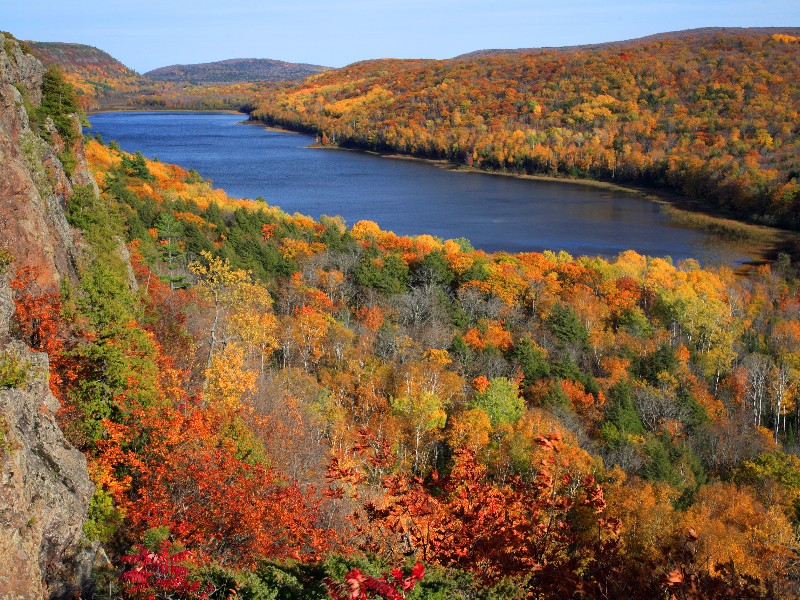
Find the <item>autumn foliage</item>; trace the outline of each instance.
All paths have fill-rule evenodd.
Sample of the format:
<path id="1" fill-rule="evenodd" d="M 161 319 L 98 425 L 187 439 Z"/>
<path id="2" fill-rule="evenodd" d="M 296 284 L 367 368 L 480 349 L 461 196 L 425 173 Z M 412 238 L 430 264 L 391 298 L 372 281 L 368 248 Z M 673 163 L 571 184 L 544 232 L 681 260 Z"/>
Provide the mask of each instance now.
<path id="1" fill-rule="evenodd" d="M 133 256 L 146 314 L 144 325 L 157 348 L 183 348 L 174 361 L 158 358 L 153 403 L 130 402 L 142 394 L 119 393 L 122 415 L 105 420 L 93 463 L 95 478 L 125 516 L 124 536 L 133 541 L 166 526 L 171 540 L 191 549 L 198 561 L 230 569 L 258 569 L 263 560 L 315 562 L 337 551 L 380 558 L 391 565 L 409 557 L 445 572 L 464 573 L 485 590 L 512 580 L 518 592 L 540 597 L 562 597 L 577 590 L 585 597 L 721 594 L 721 590 L 787 595 L 794 546 L 791 478 L 772 461 L 742 472 L 739 485 L 729 482 L 741 465 L 787 442 L 796 422 L 796 282 L 776 268 L 761 267 L 742 280 L 726 269 L 709 270 L 627 252 L 610 261 L 545 253 L 489 255 L 453 241 L 399 237 L 364 221 L 349 230 L 337 219 L 312 220 L 264 205 L 232 200 L 176 167 L 145 161 L 153 180 L 119 174 L 120 153 L 92 142 L 87 151 L 110 198 L 150 197 L 154 213 L 132 207 Z M 360 566 L 326 584 L 332 595 L 401 593 L 396 576 L 370 574 Z M 713 502 L 716 497 L 738 498 L 736 511 Z M 164 239 L 181 241 L 181 251 L 164 253 Z M 781 489 L 782 509 L 762 508 Z M 439 295 L 423 296 L 414 289 L 421 281 Z M 189 289 L 171 284 L 180 273 Z M 687 546 L 688 529 L 698 537 Z"/>
<path id="2" fill-rule="evenodd" d="M 410 592 L 424 576 L 424 565 L 418 562 L 407 576 L 398 568 L 393 568 L 390 573 L 384 574 L 379 578 L 363 574 L 359 569 L 355 568 L 349 571 L 345 576 L 343 583 L 337 583 L 330 579 L 326 579 L 325 584 L 332 599 L 337 600 L 365 600 L 369 599 L 402 600 L 406 592 Z"/>
<path id="3" fill-rule="evenodd" d="M 157 552 L 138 545 L 136 553 L 122 557 L 123 562 L 131 567 L 122 574 L 125 595 L 132 598 L 142 598 L 148 600 L 159 598 L 174 598 L 203 600 L 208 597 L 202 582 L 190 580 L 190 569 L 182 564 L 191 560 L 191 551 L 170 552 L 169 543 L 163 542 Z"/>
<path id="4" fill-rule="evenodd" d="M 50 387 L 58 396 L 63 387 L 74 381 L 77 376 L 74 365 L 67 356 L 69 329 L 63 320 L 61 298 L 58 292 L 40 290 L 36 282 L 36 267 L 19 268 L 10 284 L 14 294 L 15 309 L 14 318 L 23 339 L 32 349 L 45 352 L 49 355 L 51 363 Z"/>
<path id="5" fill-rule="evenodd" d="M 459 240 L 398 236 L 364 220 L 349 228 L 338 218 L 289 215 L 260 201 L 233 200 L 194 173 L 91 141 L 86 150 L 102 192 L 99 198 L 87 189 L 71 197 L 66 210 L 81 244 L 76 273 L 58 291 L 38 289 L 35 269 L 13 271 L 16 337 L 50 356 L 52 389 L 64 407 L 58 416 L 71 442 L 84 450 L 97 491 L 90 505 L 85 535 L 104 544 L 116 570 L 116 592 L 134 597 L 214 597 L 229 589 L 243 596 L 365 598 L 433 597 L 636 598 L 796 597 L 800 467 L 795 455 L 800 416 L 800 283 L 789 257 L 742 274 L 626 252 L 611 260 L 558 253 L 486 254 Z"/>
<path id="6" fill-rule="evenodd" d="M 260 98 L 253 115 L 267 122 L 317 133 L 323 143 L 450 160 L 459 165 L 494 170 L 586 178 L 672 189 L 715 208 L 761 222 L 798 228 L 797 137 L 795 128 L 799 47 L 792 36 L 744 30 L 735 33 L 698 30 L 586 49 L 581 47 L 480 52 L 448 60 L 367 60 L 271 91 Z"/>
<path id="7" fill-rule="evenodd" d="M 303 492 L 297 484 L 282 479 L 278 473 L 262 464 L 249 462 L 242 455 L 244 450 L 236 447 L 237 440 L 219 436 L 226 427 L 215 410 L 186 405 L 178 409 L 165 408 L 156 412 L 144 411 L 134 415 L 136 426 L 130 429 L 108 423 L 109 438 L 101 443 L 101 456 L 93 468 L 115 479 L 115 499 L 130 521 L 131 533 L 141 535 L 150 529 L 167 526 L 173 540 L 207 560 L 212 558 L 224 565 L 253 566 L 259 558 L 315 558 L 327 549 L 331 534 L 318 525 L 318 504 L 309 491 Z M 137 450 L 125 449 L 136 445 L 135 437 L 147 434 L 147 447 Z M 124 469 L 126 474 L 121 481 L 114 475 Z"/>
<path id="8" fill-rule="evenodd" d="M 602 490 L 590 474 L 576 482 L 567 469 L 568 461 L 560 456 L 562 441 L 558 433 L 535 440 L 545 454 L 532 481 L 514 478 L 501 484 L 488 479 L 486 468 L 477 461 L 473 452 L 463 449 L 457 450 L 451 472 L 441 479 L 435 472 L 426 480 L 401 474 L 383 476 L 376 484 L 380 490 L 377 501 L 365 487 L 369 476 L 352 469 L 342 469 L 337 459 L 329 466 L 328 476 L 333 485 L 328 494 L 339 498 L 346 489 L 362 505 L 351 517 L 358 530 L 358 543 L 363 549 L 382 554 L 411 555 L 422 561 L 472 572 L 481 580 L 490 583 L 514 576 L 533 588 L 561 595 L 568 590 L 590 590 L 603 585 L 604 570 L 616 560 L 619 521 L 605 514 L 606 506 Z M 387 444 L 364 431 L 355 452 L 368 453 L 367 464 L 387 472 L 394 460 Z M 574 520 L 578 514 L 595 523 L 582 532 Z"/>

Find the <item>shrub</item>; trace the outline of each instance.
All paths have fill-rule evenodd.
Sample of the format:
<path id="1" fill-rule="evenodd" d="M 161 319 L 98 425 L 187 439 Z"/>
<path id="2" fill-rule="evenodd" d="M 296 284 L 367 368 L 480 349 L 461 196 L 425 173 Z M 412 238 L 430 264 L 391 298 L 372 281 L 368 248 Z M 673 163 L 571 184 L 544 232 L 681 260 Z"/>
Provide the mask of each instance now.
<path id="1" fill-rule="evenodd" d="M 28 371 L 30 367 L 30 363 L 22 358 L 19 353 L 12 349 L 8 349 L 0 353 L 0 389 L 12 389 L 22 387 L 27 383 Z"/>
<path id="2" fill-rule="evenodd" d="M 7 248 L 0 247 L 0 278 L 7 272 L 10 265 L 13 259 L 13 257 Z"/>
<path id="3" fill-rule="evenodd" d="M 9 425 L 4 415 L 0 415 L 0 465 L 2 462 L 2 455 L 15 449 L 16 445 L 15 443 L 11 441 L 9 433 Z"/>

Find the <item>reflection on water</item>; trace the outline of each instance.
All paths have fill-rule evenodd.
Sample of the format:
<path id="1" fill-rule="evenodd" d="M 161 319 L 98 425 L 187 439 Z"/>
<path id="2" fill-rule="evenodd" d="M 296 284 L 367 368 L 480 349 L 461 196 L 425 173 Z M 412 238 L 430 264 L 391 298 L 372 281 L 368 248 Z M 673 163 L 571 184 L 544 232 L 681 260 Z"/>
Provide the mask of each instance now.
<path id="1" fill-rule="evenodd" d="M 402 235 L 428 233 L 444 238 L 467 237 L 475 247 L 490 251 L 519 251 L 564 250 L 571 254 L 613 256 L 626 249 L 653 256 L 670 256 L 677 260 L 693 257 L 705 264 L 740 264 L 748 256 L 731 244 L 677 224 L 656 205 L 632 194 L 560 182 L 543 182 L 470 172 L 452 172 L 426 163 L 385 158 L 367 153 L 306 148 L 314 140 L 307 136 L 240 124 L 244 115 L 217 113 L 120 112 L 91 115 L 92 131 L 100 133 L 106 141 L 116 140 L 125 151 L 141 151 L 147 156 L 194 169 L 234 197 L 262 198 L 290 213 L 341 215 L 351 225 L 362 218 L 375 221 L 383 228 Z"/>

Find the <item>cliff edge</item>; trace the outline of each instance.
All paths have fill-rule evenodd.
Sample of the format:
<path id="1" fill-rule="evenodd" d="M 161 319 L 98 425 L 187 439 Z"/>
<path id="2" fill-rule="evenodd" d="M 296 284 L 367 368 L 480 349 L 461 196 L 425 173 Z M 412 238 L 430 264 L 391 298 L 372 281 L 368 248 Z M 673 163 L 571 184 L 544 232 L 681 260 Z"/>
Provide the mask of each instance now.
<path id="1" fill-rule="evenodd" d="M 68 117 L 75 134 L 66 142 L 51 118 L 41 117 L 44 67 L 9 34 L 0 34 L 0 598 L 24 599 L 89 597 L 91 593 L 91 572 L 97 549 L 85 539 L 82 529 L 94 489 L 82 453 L 68 444 L 54 419 L 60 405 L 49 389 L 49 362 L 46 354 L 32 351 L 15 335 L 13 324 L 14 303 L 9 283 L 16 269 L 27 266 L 37 269 L 36 285 L 43 291 L 56 291 L 62 280 L 74 278 L 75 242 L 63 210 L 76 185 L 95 185 L 86 165 L 77 117 Z"/>

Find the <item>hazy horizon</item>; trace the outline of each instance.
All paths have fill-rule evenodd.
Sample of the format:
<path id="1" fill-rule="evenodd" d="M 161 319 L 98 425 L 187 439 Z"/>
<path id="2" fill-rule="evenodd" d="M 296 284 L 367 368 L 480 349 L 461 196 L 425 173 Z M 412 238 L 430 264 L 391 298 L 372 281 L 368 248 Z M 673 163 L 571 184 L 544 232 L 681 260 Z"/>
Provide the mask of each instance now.
<path id="1" fill-rule="evenodd" d="M 69 42 L 96 46 L 140 73 L 168 65 L 204 63 L 234 58 L 265 58 L 338 67 L 362 60 L 388 57 L 444 59 L 481 49 L 579 45 L 623 40 L 666 32 L 705 27 L 789 27 L 800 23 L 800 4 L 777 0 L 759 2 L 707 0 L 676 0 L 670 3 L 622 0 L 603 6 L 587 0 L 556 4 L 515 0 L 490 6 L 475 0 L 412 0 L 383 2 L 300 0 L 290 4 L 272 3 L 256 6 L 236 0 L 223 6 L 214 0 L 197 0 L 193 2 L 142 0 L 135 4 L 116 4 L 91 0 L 79 0 L 69 3 L 44 0 L 33 5 L 6 1 L 2 28 L 19 38 L 45 42 Z"/>

